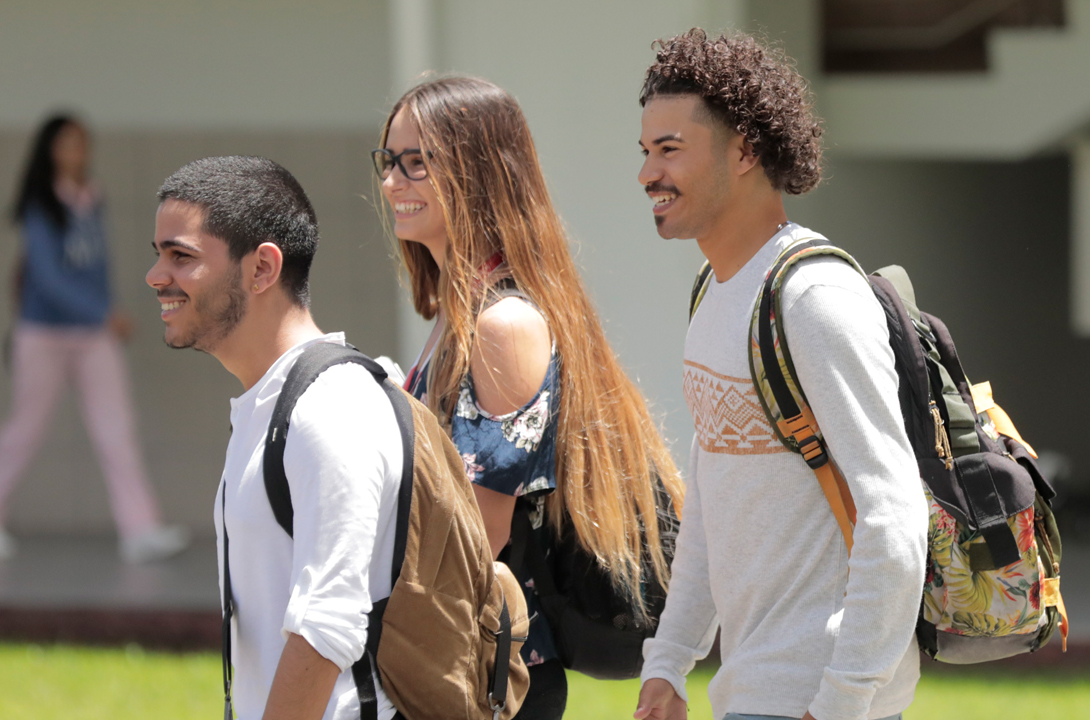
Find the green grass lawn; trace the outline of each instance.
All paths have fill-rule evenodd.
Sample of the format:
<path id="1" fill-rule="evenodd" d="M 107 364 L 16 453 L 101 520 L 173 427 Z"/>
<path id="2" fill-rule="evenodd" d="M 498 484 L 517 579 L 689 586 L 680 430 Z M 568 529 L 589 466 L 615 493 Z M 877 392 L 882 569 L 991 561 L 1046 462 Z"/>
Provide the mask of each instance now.
<path id="1" fill-rule="evenodd" d="M 143 651 L 137 648 L 116 649 L 0 644 L 0 720 L 133 720 L 150 718 L 205 720 L 222 716 L 220 658 L 212 653 L 178 655 Z M 926 675 L 918 688 L 916 702 L 905 714 L 906 720 L 993 720 L 1017 717 L 1029 720 L 1090 720 L 1090 674 L 1083 670 L 1050 675 L 1045 673 L 990 675 L 983 671 L 942 673 L 941 668 Z M 571 674 L 567 719 L 630 718 L 638 695 L 638 681 L 602 682 Z M 690 678 L 690 719 L 712 720 L 705 690 L 712 671 L 698 668 Z"/>
<path id="2" fill-rule="evenodd" d="M 969 673 L 959 670 L 944 674 L 941 668 L 925 674 L 917 690 L 915 703 L 904 713 L 905 720 L 1003 720 L 1021 718 L 1028 720 L 1090 720 L 1090 674 L 1083 670 L 1077 673 L 1068 671 L 1057 677 L 1040 674 L 1025 676 L 989 675 L 979 670 Z M 596 720 L 600 718 L 630 718 L 635 708 L 639 687 L 638 681 L 600 682 L 579 675 L 569 674 L 569 700 L 565 720 Z M 713 720 L 705 689 L 715 670 L 699 668 L 689 678 L 689 719 L 694 720 Z"/>

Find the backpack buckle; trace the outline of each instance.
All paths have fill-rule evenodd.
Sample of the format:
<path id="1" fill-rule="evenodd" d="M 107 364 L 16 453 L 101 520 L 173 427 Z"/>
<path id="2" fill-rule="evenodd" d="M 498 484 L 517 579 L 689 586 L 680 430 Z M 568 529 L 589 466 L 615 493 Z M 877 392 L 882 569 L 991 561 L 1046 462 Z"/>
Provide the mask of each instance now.
<path id="1" fill-rule="evenodd" d="M 798 445 L 801 453 L 805 461 L 810 468 L 815 470 L 825 465 L 828 461 L 828 456 L 821 441 L 815 435 L 811 435 L 798 441 Z"/>
<path id="2" fill-rule="evenodd" d="M 490 708 L 493 712 L 493 720 L 499 720 L 501 713 L 506 709 L 506 700 L 498 703 L 495 700 L 491 692 L 488 696 L 489 699 Z"/>
<path id="3" fill-rule="evenodd" d="M 781 428 L 795 440 L 799 451 L 810 468 L 815 470 L 827 464 L 829 459 L 824 446 L 815 429 L 816 425 L 809 414 L 807 409 L 797 415 L 783 422 Z"/>

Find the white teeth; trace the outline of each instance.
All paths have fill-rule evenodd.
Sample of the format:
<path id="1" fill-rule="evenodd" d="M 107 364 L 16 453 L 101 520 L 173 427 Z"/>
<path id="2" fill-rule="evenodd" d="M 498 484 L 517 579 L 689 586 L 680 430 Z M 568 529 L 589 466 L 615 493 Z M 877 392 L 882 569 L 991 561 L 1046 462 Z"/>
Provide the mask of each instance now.
<path id="1" fill-rule="evenodd" d="M 668 203 L 673 201 L 678 196 L 675 194 L 666 194 L 662 195 L 657 195 L 651 196 L 655 206 L 660 206 Z"/>
<path id="2" fill-rule="evenodd" d="M 411 202 L 399 202 L 394 204 L 395 212 L 403 214 L 409 214 L 417 212 L 421 210 L 425 207 L 425 203 Z"/>
<path id="3" fill-rule="evenodd" d="M 184 301 L 175 301 L 173 302 L 167 302 L 161 303 L 162 311 L 164 312 L 175 309 L 180 308 Z"/>

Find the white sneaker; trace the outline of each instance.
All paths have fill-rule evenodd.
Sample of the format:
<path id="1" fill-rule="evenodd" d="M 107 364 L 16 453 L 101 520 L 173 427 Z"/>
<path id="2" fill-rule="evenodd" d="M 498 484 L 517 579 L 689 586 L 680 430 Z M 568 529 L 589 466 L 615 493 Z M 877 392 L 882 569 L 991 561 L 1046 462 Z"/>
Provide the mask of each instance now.
<path id="1" fill-rule="evenodd" d="M 131 538 L 123 538 L 120 543 L 120 555 L 125 562 L 132 564 L 151 562 L 165 559 L 181 552 L 189 546 L 190 542 L 189 532 L 184 526 L 156 526 Z"/>
<path id="2" fill-rule="evenodd" d="M 17 544 L 13 537 L 0 526 L 0 560 L 10 559 L 15 553 L 17 549 Z"/>

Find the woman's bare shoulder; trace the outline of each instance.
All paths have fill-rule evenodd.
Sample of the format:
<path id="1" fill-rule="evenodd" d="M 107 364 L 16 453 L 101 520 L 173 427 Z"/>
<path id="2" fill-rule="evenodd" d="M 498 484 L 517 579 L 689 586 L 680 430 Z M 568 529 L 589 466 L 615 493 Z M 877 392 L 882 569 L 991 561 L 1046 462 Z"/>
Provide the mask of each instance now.
<path id="1" fill-rule="evenodd" d="M 478 318 L 471 358 L 471 369 L 478 402 L 490 414 L 505 414 L 521 407 L 534 398 L 545 378 L 551 357 L 552 344 L 548 325 L 539 310 L 526 301 L 516 297 L 507 297 L 487 308 Z"/>

